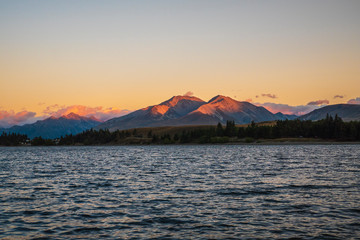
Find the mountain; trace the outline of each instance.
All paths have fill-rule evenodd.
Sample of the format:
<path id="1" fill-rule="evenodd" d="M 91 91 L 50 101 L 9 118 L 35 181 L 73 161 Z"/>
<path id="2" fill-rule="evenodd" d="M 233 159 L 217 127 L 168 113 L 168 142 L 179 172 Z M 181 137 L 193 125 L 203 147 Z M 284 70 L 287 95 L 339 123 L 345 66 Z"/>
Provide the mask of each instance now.
<path id="1" fill-rule="evenodd" d="M 201 106 L 197 109 L 183 117 L 174 121 L 174 125 L 213 125 L 219 123 L 219 122 L 225 124 L 227 120 L 233 121 L 237 124 L 244 124 L 249 123 L 252 121 L 256 122 L 269 121 L 277 120 L 276 116 L 267 110 L 263 107 L 258 107 L 248 102 L 240 102 L 233 99 L 229 97 L 218 95 L 210 100 L 209 102 Z"/>
<path id="2" fill-rule="evenodd" d="M 248 102 L 240 102 L 225 96 L 218 95 L 207 102 L 195 97 L 185 96 L 175 96 L 168 100 L 160 104 L 141 109 L 127 115 L 109 120 L 94 128 L 97 129 L 110 129 L 108 130 L 139 128 L 144 127 L 167 126 L 196 125 L 214 125 L 220 122 L 225 124 L 227 120 L 233 120 L 237 124 L 244 124 L 253 121 L 257 122 L 278 120 L 278 117 L 262 107 L 258 107 Z"/>
<path id="3" fill-rule="evenodd" d="M 161 103 L 158 105 L 151 106 L 135 111 L 127 115 L 120 117 L 111 119 L 100 125 L 94 129 L 107 129 L 111 130 L 120 129 L 125 129 L 145 127 L 156 126 L 165 126 L 171 120 L 180 118 L 193 111 L 198 108 L 206 102 L 198 98 L 190 96 L 175 96 L 170 99 Z"/>
<path id="4" fill-rule="evenodd" d="M 21 126 L 15 126 L 6 129 L 2 129 L 3 132 L 12 133 L 18 133 L 25 134 L 31 139 L 39 136 L 51 139 L 58 138 L 67 134 L 76 134 L 99 125 L 102 122 L 93 117 L 89 117 L 91 118 L 80 116 L 74 113 L 69 114 L 58 118 L 54 117 L 46 118 L 48 119 L 38 121 L 32 124 L 28 124 Z"/>
<path id="5" fill-rule="evenodd" d="M 334 105 L 331 105 L 327 106 L 314 110 L 311 112 L 300 117 L 299 118 L 299 119 L 304 120 L 318 120 L 326 118 L 327 113 L 328 114 L 334 117 L 336 114 L 340 117 L 345 121 L 360 120 L 360 105 L 350 104 L 338 104 Z"/>
<path id="6" fill-rule="evenodd" d="M 278 119 L 279 120 L 284 120 L 288 119 L 289 120 L 293 120 L 299 117 L 300 116 L 294 115 L 284 114 L 280 112 L 276 113 L 275 115 Z"/>

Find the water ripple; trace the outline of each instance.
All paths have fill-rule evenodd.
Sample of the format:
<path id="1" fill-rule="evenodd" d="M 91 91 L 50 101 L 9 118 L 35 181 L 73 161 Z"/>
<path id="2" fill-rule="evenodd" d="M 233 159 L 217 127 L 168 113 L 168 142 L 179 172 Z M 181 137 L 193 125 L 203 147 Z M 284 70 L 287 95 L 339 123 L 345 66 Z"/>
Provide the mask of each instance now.
<path id="1" fill-rule="evenodd" d="M 355 239 L 360 239 L 360 162 L 360 148 L 356 145 L 335 145 L 323 146 L 297 145 L 293 146 L 161 146 L 97 147 L 36 147 L 0 148 L 0 238 L 5 239 L 186 239 Z"/>

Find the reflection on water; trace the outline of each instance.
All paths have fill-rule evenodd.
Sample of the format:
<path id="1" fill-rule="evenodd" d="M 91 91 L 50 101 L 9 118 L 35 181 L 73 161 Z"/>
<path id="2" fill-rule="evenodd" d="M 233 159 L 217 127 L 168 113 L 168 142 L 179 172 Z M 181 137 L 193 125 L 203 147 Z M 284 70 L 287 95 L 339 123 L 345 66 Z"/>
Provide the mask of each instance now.
<path id="1" fill-rule="evenodd" d="M 360 238 L 360 149 L 358 145 L 341 145 L 315 146 L 169 146 L 93 147 L 42 147 L 0 148 L 0 238 L 42 238 L 46 239 L 91 238 L 103 239 L 126 238 L 210 239 L 233 238 L 302 238 L 339 239 Z"/>

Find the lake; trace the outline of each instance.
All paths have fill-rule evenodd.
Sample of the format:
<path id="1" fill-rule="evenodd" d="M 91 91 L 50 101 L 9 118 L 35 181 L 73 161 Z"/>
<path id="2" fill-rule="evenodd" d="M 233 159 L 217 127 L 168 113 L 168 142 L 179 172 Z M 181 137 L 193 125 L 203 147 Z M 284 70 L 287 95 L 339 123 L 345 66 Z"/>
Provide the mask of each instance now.
<path id="1" fill-rule="evenodd" d="M 0 147 L 0 238 L 43 239 L 230 239 L 282 239 L 286 238 L 311 239 L 360 239 L 360 145 L 270 145 L 266 146 L 248 145 L 231 146 L 223 145 L 168 146 L 122 146 L 86 147 Z"/>

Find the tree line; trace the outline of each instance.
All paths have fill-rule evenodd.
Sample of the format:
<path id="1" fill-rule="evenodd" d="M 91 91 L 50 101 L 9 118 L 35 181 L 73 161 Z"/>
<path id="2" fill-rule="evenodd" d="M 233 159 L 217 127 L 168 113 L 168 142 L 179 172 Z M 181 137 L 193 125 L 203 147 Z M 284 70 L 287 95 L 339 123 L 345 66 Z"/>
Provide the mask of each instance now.
<path id="1" fill-rule="evenodd" d="M 334 117 L 328 115 L 325 119 L 314 121 L 309 120 L 303 121 L 298 119 L 294 120 L 281 120 L 272 125 L 260 125 L 253 122 L 245 127 L 240 127 L 236 126 L 234 121 L 228 121 L 224 127 L 220 122 L 217 126 L 212 126 L 208 128 L 202 128 L 187 130 L 172 134 L 167 133 L 159 135 L 155 134 L 150 130 L 147 134 L 139 133 L 136 129 L 132 130 L 119 130 L 112 132 L 108 130 L 100 130 L 96 131 L 91 129 L 75 135 L 67 135 L 55 141 L 38 137 L 31 140 L 31 145 L 90 145 L 123 144 L 173 144 L 196 143 L 223 143 L 240 141 L 247 142 L 252 142 L 258 139 L 299 138 L 310 138 L 331 140 L 344 141 L 360 141 L 360 121 L 345 122 L 337 115 Z M 27 139 L 26 135 L 12 134 L 3 134 L 0 137 L 0 145 L 20 145 Z"/>
<path id="2" fill-rule="evenodd" d="M 15 133 L 9 133 L 3 132 L 0 136 L 0 146 L 15 146 L 27 144 L 30 140 L 28 139 L 27 135 Z"/>

